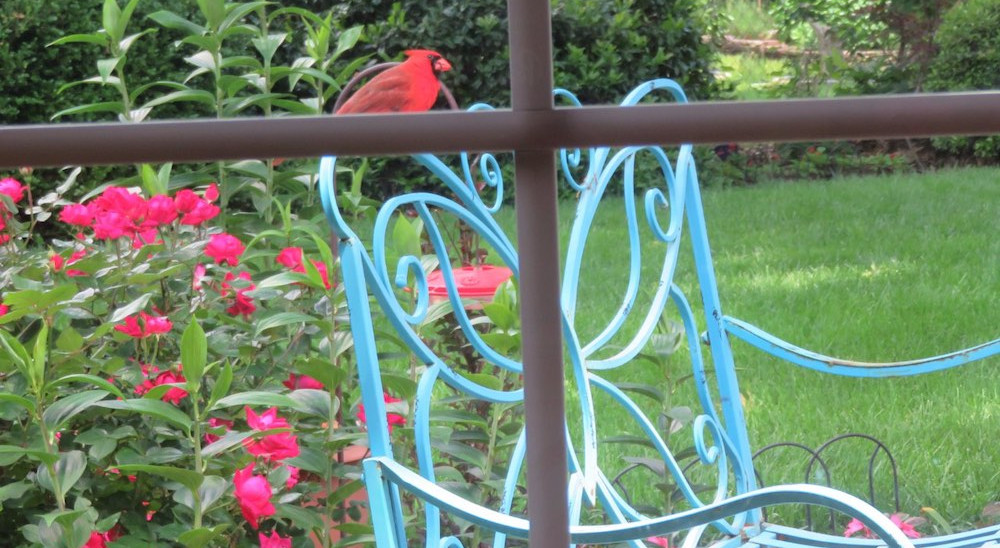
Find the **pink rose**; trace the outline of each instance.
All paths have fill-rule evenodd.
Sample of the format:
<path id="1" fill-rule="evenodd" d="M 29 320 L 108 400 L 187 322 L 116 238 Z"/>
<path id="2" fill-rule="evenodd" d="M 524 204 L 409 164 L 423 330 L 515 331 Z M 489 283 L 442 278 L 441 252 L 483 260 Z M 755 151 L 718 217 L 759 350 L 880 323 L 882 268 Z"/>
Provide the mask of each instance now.
<path id="1" fill-rule="evenodd" d="M 213 182 L 206 188 L 203 194 L 205 199 L 209 201 L 209 202 L 213 202 L 217 200 L 219 196 L 219 189 L 217 183 Z"/>
<path id="2" fill-rule="evenodd" d="M 87 206 L 80 204 L 70 204 L 63 208 L 59 215 L 59 220 L 70 225 L 87 227 L 93 223 L 94 215 Z"/>
<path id="3" fill-rule="evenodd" d="M 24 193 L 26 187 L 15 179 L 7 177 L 9 178 L 0 179 L 0 194 L 4 194 L 10 197 L 13 202 L 17 203 L 23 199 Z"/>
<path id="4" fill-rule="evenodd" d="M 186 379 L 181 372 L 175 372 L 171 370 L 165 371 L 158 374 L 155 379 L 150 379 L 148 374 L 157 372 L 156 367 L 148 366 L 143 366 L 143 373 L 147 378 L 133 390 L 136 395 L 143 395 L 157 386 L 168 384 L 176 384 L 185 383 Z M 188 396 L 188 392 L 182 388 L 171 386 L 161 397 L 162 401 L 179 405 L 182 399 Z"/>
<path id="5" fill-rule="evenodd" d="M 207 270 L 204 264 L 198 264 L 193 268 L 192 285 L 192 289 L 198 291 L 202 290 L 202 280 L 205 278 Z"/>
<path id="6" fill-rule="evenodd" d="M 134 230 L 134 226 L 129 219 L 118 212 L 114 211 L 100 211 L 95 213 L 93 226 L 94 230 L 94 237 L 98 239 L 116 239 L 122 237 L 128 232 Z"/>
<path id="7" fill-rule="evenodd" d="M 229 234 L 223 233 L 212 235 L 205 249 L 205 255 L 214 259 L 218 265 L 225 263 L 231 266 L 237 266 L 239 257 L 246 248 L 239 239 Z"/>
<path id="8" fill-rule="evenodd" d="M 195 226 L 215 217 L 220 213 L 219 208 L 211 203 L 211 199 L 206 200 L 189 189 L 183 189 L 176 194 L 174 198 L 174 203 L 177 211 L 183 215 L 180 222 L 181 224 Z M 205 195 L 209 194 L 208 190 Z"/>
<path id="9" fill-rule="evenodd" d="M 165 195 L 156 195 L 148 200 L 147 205 L 146 224 L 154 227 L 160 225 L 166 225 L 171 223 L 179 216 L 173 199 Z"/>
<path id="10" fill-rule="evenodd" d="M 266 537 L 263 533 L 259 533 L 260 548 L 291 548 L 291 538 L 284 538 L 279 536 L 276 531 L 273 531 L 270 537 Z"/>
<path id="11" fill-rule="evenodd" d="M 217 429 L 222 428 L 224 432 L 228 432 L 234 423 L 232 420 L 228 420 L 213 417 L 208 419 L 208 425 L 210 429 Z M 220 436 L 212 433 L 204 433 L 204 439 L 207 444 L 211 444 L 220 439 Z"/>
<path id="12" fill-rule="evenodd" d="M 84 544 L 82 548 L 106 548 L 106 539 L 105 535 L 93 530 L 86 544 Z"/>
<path id="13" fill-rule="evenodd" d="M 202 224 L 206 221 L 216 217 L 220 212 L 220 208 L 206 201 L 200 200 L 190 212 L 184 214 L 181 219 L 180 223 L 184 225 L 195 226 Z"/>
<path id="14" fill-rule="evenodd" d="M 276 258 L 276 262 L 295 271 L 302 268 L 303 254 L 303 249 L 296 247 L 288 247 L 281 250 Z"/>
<path id="15" fill-rule="evenodd" d="M 283 249 L 276 257 L 276 262 L 285 266 L 294 272 L 305 272 L 303 260 L 303 249 L 296 247 L 289 247 Z M 326 264 L 320 261 L 314 260 L 310 261 L 318 271 L 326 289 L 332 288 L 329 278 L 328 270 Z"/>
<path id="16" fill-rule="evenodd" d="M 306 375 L 297 375 L 291 372 L 287 380 L 283 381 L 283 385 L 292 390 L 301 389 L 316 389 L 321 390 L 325 388 L 323 384 L 316 379 Z"/>
<path id="17" fill-rule="evenodd" d="M 289 473 L 289 477 L 286 481 L 286 488 L 291 489 L 298 483 L 299 479 L 299 468 L 289 465 L 285 465 Z"/>
<path id="18" fill-rule="evenodd" d="M 166 316 L 152 316 L 145 312 L 140 312 L 138 317 L 134 316 L 126 317 L 124 325 L 117 325 L 114 329 L 134 338 L 143 338 L 153 335 L 168 333 L 172 328 L 172 322 Z"/>
<path id="19" fill-rule="evenodd" d="M 251 283 L 248 286 L 236 289 L 234 302 L 226 309 L 227 313 L 234 316 L 243 314 L 244 318 L 249 319 L 250 315 L 257 309 L 250 298 L 245 293 L 254 289 L 255 285 Z M 251 277 L 249 272 L 240 272 L 238 276 L 229 271 L 225 274 L 223 283 L 221 284 L 223 296 L 227 295 L 231 287 L 229 283 L 237 278 L 246 281 L 250 281 Z"/>
<path id="20" fill-rule="evenodd" d="M 102 193 L 90 203 L 90 207 L 109 212 L 116 212 L 133 224 L 138 224 L 146 215 L 148 209 L 146 200 L 141 196 L 121 187 L 108 187 Z"/>
<path id="21" fill-rule="evenodd" d="M 386 416 L 388 424 L 388 429 L 391 434 L 394 425 L 405 425 L 406 421 L 404 416 L 394 413 L 387 413 Z M 359 408 L 357 414 L 357 419 L 363 423 L 366 423 L 366 416 L 364 406 L 363 404 L 359 404 Z M 402 401 L 401 399 L 390 396 L 389 394 L 384 392 L 383 396 L 385 403 L 394 403 Z"/>
<path id="22" fill-rule="evenodd" d="M 244 468 L 236 471 L 234 478 L 235 495 L 240 505 L 242 513 L 253 529 L 258 529 L 260 518 L 275 514 L 275 508 L 271 503 L 272 489 L 265 476 L 253 474 L 253 464 L 249 464 Z"/>
<path id="23" fill-rule="evenodd" d="M 296 436 L 289 431 L 265 436 L 259 439 L 246 439 L 244 444 L 248 452 L 256 456 L 264 458 L 270 461 L 279 461 L 299 455 L 299 448 Z M 250 407 L 245 408 L 248 425 L 252 428 L 259 431 L 277 428 L 285 428 L 290 426 L 285 419 L 277 417 L 277 408 L 271 408 L 260 415 L 255 414 Z"/>

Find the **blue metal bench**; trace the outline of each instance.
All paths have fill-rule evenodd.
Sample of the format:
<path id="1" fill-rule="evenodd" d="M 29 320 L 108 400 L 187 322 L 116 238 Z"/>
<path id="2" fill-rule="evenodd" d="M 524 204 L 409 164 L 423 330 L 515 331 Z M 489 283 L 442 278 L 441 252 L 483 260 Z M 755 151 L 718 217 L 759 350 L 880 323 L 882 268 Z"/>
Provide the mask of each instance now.
<path id="1" fill-rule="evenodd" d="M 568 240 L 561 294 L 566 352 L 567 391 L 574 408 L 564 433 L 570 445 L 568 498 L 574 544 L 649 546 L 648 538 L 680 533 L 681 545 L 758 546 L 990 546 L 1000 541 L 1000 525 L 952 536 L 909 540 L 886 516 L 862 499 L 826 486 L 800 484 L 757 487 L 730 344 L 733 337 L 795 364 L 832 374 L 869 377 L 913 375 L 969 363 L 1000 353 L 1000 339 L 943 356 L 898 363 L 858 363 L 825 356 L 791 345 L 743 321 L 722 314 L 690 144 L 668 152 L 657 146 L 562 152 L 564 179 L 578 195 L 577 211 Z M 516 352 L 484 334 L 482 312 L 464 302 L 454 279 L 455 250 L 449 246 L 444 218 L 459 219 L 493 249 L 493 256 L 518 275 L 517 250 L 495 219 L 501 200 L 481 195 L 502 196 L 502 176 L 494 157 L 486 154 L 475 163 L 463 154 L 450 165 L 432 154 L 413 155 L 439 185 L 434 192 L 413 192 L 388 199 L 374 218 L 373 233 L 364 240 L 337 206 L 334 180 L 336 157 L 321 160 L 320 186 L 323 203 L 339 247 L 371 454 L 362 464 L 375 535 L 379 547 L 520 546 L 528 534 L 523 485 L 525 448 L 523 427 L 508 433 L 501 460 L 507 464 L 504 474 L 455 466 L 455 423 L 477 420 L 475 414 L 454 412 L 456 401 L 489 417 L 489 409 L 503 409 L 502 417 L 514 417 L 523 394 L 518 384 L 521 365 Z M 713 470 L 711 490 L 696 485 L 651 420 L 627 391 L 608 380 L 606 372 L 628 366 L 646 346 L 668 306 L 682 319 L 700 411 L 693 423 L 693 439 L 701 469 Z M 614 403 L 629 416 L 655 450 L 676 486 L 682 509 L 668 515 L 646 516 L 636 510 L 600 463 L 601 419 L 594 414 L 597 394 L 602 407 Z M 624 216 L 629 257 L 620 307 L 597 334 L 584 336 L 577 327 L 585 313 L 578 309 L 587 240 L 607 187 L 613 179 L 624 185 Z M 792 503 L 832 509 L 863 522 L 879 540 L 846 538 L 764 523 L 762 508 Z M 399 216 L 421 220 L 427 243 L 423 252 L 435 256 L 447 289 L 447 304 L 432 304 L 427 285 L 427 259 L 394 250 L 393 231 Z M 415 397 L 410 401 L 412 432 L 390 434 L 382 378 L 405 376 L 415 374 Z M 454 355 L 427 337 L 426 323 L 442 316 L 442 306 L 449 307 L 455 326 L 451 332 L 485 367 L 480 372 L 468 372 Z M 673 282 L 686 221 L 701 297 L 691 301 Z M 622 101 L 625 107 L 650 96 L 686 102 L 682 89 L 671 80 L 657 80 L 640 85 Z M 657 176 L 658 186 L 636 198 L 635 177 Z M 644 271 L 640 256 L 656 255 L 656 272 Z M 701 305 L 708 325 L 699 325 L 691 303 Z M 483 192 L 472 175 L 478 168 L 489 184 Z M 557 90 L 560 99 L 578 104 L 570 92 Z M 706 371 L 705 349 L 710 353 L 713 373 Z"/>

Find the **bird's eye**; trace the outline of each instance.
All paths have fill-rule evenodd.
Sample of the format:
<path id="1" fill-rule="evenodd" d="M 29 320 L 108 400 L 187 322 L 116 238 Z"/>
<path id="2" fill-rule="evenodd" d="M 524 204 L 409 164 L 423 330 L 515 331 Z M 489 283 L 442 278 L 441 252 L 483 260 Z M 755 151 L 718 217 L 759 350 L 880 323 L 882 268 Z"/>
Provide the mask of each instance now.
<path id="1" fill-rule="evenodd" d="M 433 62 L 437 61 L 439 58 L 438 56 L 432 54 L 428 54 L 428 56 L 427 56 L 430 61 Z"/>

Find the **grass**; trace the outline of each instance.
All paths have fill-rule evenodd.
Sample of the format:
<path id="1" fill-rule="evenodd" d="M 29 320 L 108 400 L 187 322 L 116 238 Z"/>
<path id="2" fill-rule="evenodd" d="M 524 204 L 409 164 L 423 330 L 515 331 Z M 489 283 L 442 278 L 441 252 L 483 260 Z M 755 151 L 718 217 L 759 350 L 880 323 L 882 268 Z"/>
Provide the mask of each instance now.
<path id="1" fill-rule="evenodd" d="M 786 60 L 769 58 L 759 54 L 743 53 L 745 54 L 720 54 L 717 65 L 719 78 L 722 82 L 731 86 L 725 98 L 737 100 L 760 100 L 773 99 L 783 94 L 779 88 L 786 85 L 793 71 Z"/>
<path id="2" fill-rule="evenodd" d="M 931 356 L 996 338 L 1000 315 L 1000 170 L 964 169 L 930 174 L 773 184 L 705 192 L 704 200 L 724 313 L 749 321 L 804 348 L 840 357 L 873 361 L 889 361 Z M 975 522 L 984 506 L 999 497 L 996 440 L 1000 438 L 1000 385 L 994 377 L 998 359 L 964 368 L 917 377 L 873 380 L 834 377 L 782 364 L 736 341 L 735 350 L 753 449 L 775 442 L 794 441 L 813 447 L 834 436 L 850 432 L 867 433 L 884 441 L 899 463 L 902 511 L 913 515 L 930 506 L 959 527 Z M 609 213 L 600 217 L 590 248 L 592 266 L 585 274 L 585 302 L 579 315 L 583 332 L 596 332 L 602 319 L 617 306 L 623 258 L 619 199 L 609 199 Z M 617 374 L 617 379 L 678 388 L 670 405 L 693 404 L 692 384 L 683 382 L 685 353 L 674 358 L 668 371 L 645 365 Z M 862 478 L 870 448 L 832 454 L 834 485 L 864 496 L 867 487 Z M 760 465 L 767 483 L 803 481 L 804 463 L 779 453 Z M 627 419 L 610 411 L 598 400 L 602 432 L 620 433 L 631 429 Z M 688 251 L 683 251 L 677 281 L 692 301 L 698 299 Z M 603 463 L 611 469 L 622 466 L 624 456 L 638 454 L 633 446 L 604 446 Z M 886 511 L 895 510 L 887 497 L 888 479 L 880 463 L 877 505 Z M 644 500 L 656 500 L 657 493 L 648 479 L 634 489 Z M 573 203 L 565 203 L 560 214 L 566 227 L 572 217 Z"/>
<path id="3" fill-rule="evenodd" d="M 1000 174 L 995 170 L 959 170 L 919 176 L 903 176 L 778 185 L 709 194 L 706 203 L 720 288 L 728 314 L 752 321 L 783 338 L 819 352 L 860 360 L 889 361 L 936 355 L 996 338 L 1000 315 Z M 736 347 L 751 436 L 758 448 L 777 441 L 798 441 L 814 447 L 839 433 L 864 432 L 884 440 L 899 461 L 903 511 L 916 515 L 921 507 L 932 507 L 954 522 L 973 522 L 986 504 L 997 497 L 996 439 L 1000 438 L 1000 386 L 993 375 L 997 361 L 919 377 L 879 380 L 839 378 L 786 366 L 741 346 Z M 796 481 L 797 471 L 765 470 L 773 481 Z"/>
<path id="4" fill-rule="evenodd" d="M 1000 169 L 946 170 L 930 174 L 762 184 L 751 187 L 708 190 L 703 197 L 724 313 L 749 321 L 804 348 L 840 357 L 871 361 L 893 361 L 935 355 L 997 338 L 1000 315 Z M 753 449 L 788 440 L 814 447 L 837 435 L 856 431 L 884 441 L 898 461 L 902 512 L 918 515 L 924 507 L 933 508 L 960 529 L 975 523 L 985 504 L 1000 498 L 995 488 L 1000 481 L 996 440 L 1000 438 L 1000 384 L 996 380 L 997 358 L 968 367 L 918 377 L 866 380 L 825 375 L 778 362 L 737 341 L 734 348 Z M 621 197 L 605 198 L 590 239 L 577 328 L 585 337 L 595 335 L 619 303 L 626 262 Z M 651 385 L 670 395 L 665 405 L 636 395 L 652 414 L 681 405 L 696 407 L 687 351 L 683 349 L 665 367 L 642 361 L 608 374 L 614 380 Z M 870 448 L 850 444 L 829 455 L 834 485 L 864 497 L 868 488 L 863 480 Z M 766 483 L 803 482 L 804 460 L 785 453 L 776 453 L 757 463 Z M 597 396 L 598 426 L 601 437 L 636 431 L 629 419 L 607 398 Z M 626 465 L 624 458 L 643 454 L 635 445 L 602 444 L 600 459 L 609 475 Z M 638 502 L 663 505 L 655 476 L 635 474 L 627 485 Z M 682 249 L 676 281 L 692 302 L 699 300 L 689 244 Z M 878 461 L 876 506 L 894 512 L 884 461 Z M 563 246 L 574 214 L 575 202 L 565 200 L 560 207 Z M 690 426 L 671 437 L 672 448 L 690 446 Z M 498 216 L 510 233 L 514 233 L 514 208 L 505 208 Z M 580 411 L 572 390 L 566 400 L 572 425 Z M 644 248 L 644 270 L 655 270 L 653 248 Z M 769 515 L 775 521 L 799 516 L 794 509 Z"/>
<path id="5" fill-rule="evenodd" d="M 753 0 L 721 0 L 716 3 L 716 8 L 722 16 L 722 30 L 727 34 L 740 38 L 766 38 L 772 34 L 776 26 L 773 18 Z"/>

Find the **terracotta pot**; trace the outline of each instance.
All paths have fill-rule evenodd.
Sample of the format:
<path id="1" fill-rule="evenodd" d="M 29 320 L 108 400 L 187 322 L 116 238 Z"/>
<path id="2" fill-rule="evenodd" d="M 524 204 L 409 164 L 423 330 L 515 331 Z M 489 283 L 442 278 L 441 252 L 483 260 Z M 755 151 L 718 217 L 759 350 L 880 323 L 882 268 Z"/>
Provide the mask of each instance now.
<path id="1" fill-rule="evenodd" d="M 343 539 L 343 533 L 336 526 L 346 523 L 354 523 L 365 524 L 369 522 L 367 490 L 362 488 L 349 495 L 342 503 L 345 508 L 349 507 L 355 502 L 361 502 L 359 519 L 355 520 L 346 515 L 343 521 L 328 522 L 330 539 L 335 543 Z M 349 482 L 339 478 L 335 477 L 330 479 L 329 484 L 316 495 L 303 503 L 303 507 L 315 507 L 320 506 L 320 501 L 325 499 L 331 493 L 339 489 L 341 485 Z M 359 464 L 369 454 L 368 446 L 352 445 L 343 450 L 343 464 Z M 314 532 L 309 535 L 315 548 L 322 548 L 322 541 Z"/>

